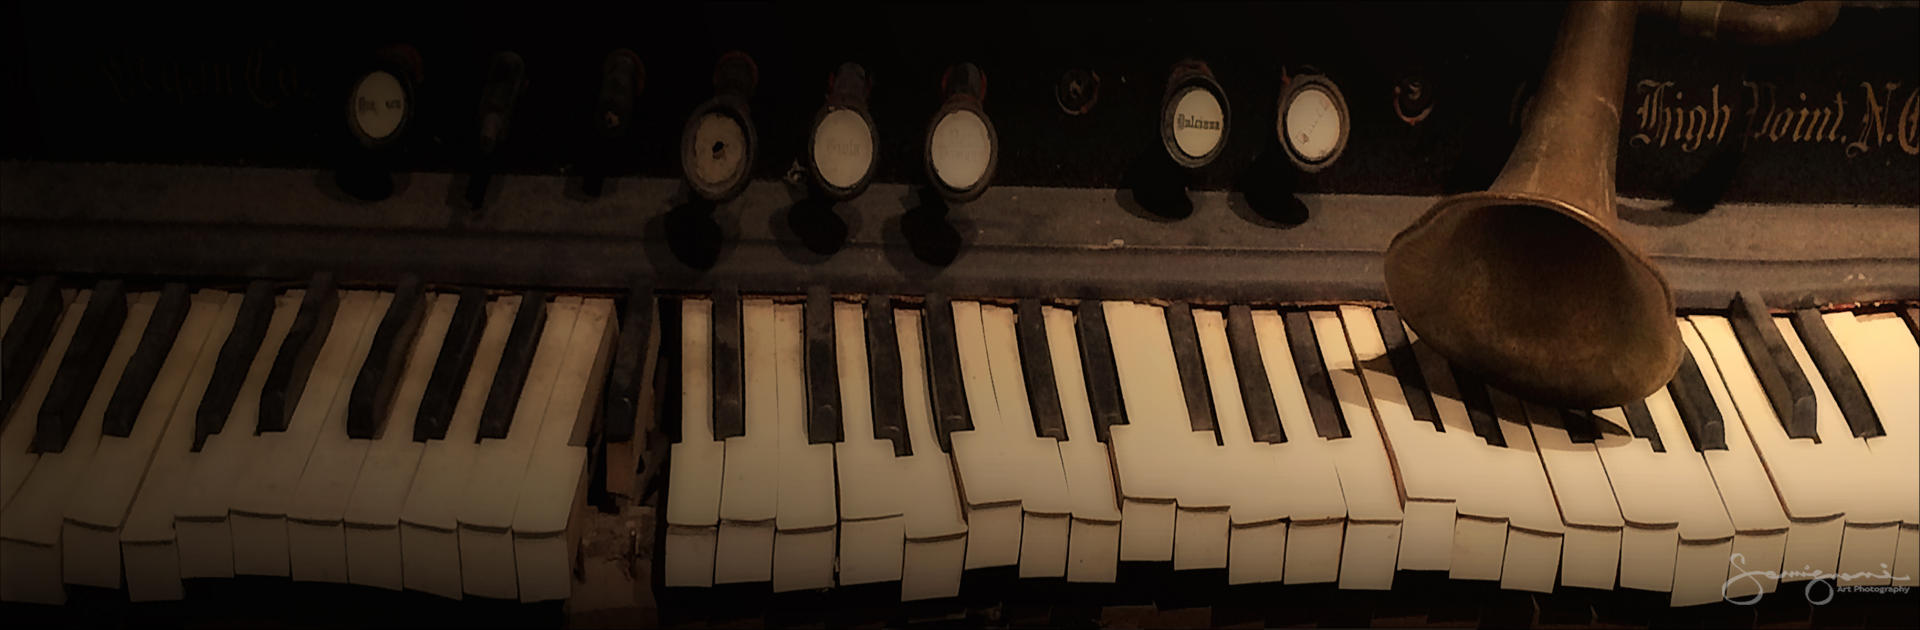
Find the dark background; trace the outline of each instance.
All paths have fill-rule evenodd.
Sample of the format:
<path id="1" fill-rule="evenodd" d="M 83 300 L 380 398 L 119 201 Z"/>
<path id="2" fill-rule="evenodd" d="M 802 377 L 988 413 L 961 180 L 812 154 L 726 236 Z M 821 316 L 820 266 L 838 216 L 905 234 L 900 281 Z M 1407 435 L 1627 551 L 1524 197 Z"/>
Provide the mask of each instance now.
<path id="1" fill-rule="evenodd" d="M 827 74 L 843 60 L 862 62 L 875 80 L 871 108 L 882 142 L 876 182 L 924 180 L 921 139 L 937 105 L 940 70 L 950 63 L 973 60 L 988 73 L 987 108 L 1002 141 L 996 185 L 1125 188 L 1142 178 L 1172 176 L 1197 189 L 1242 189 L 1278 183 L 1290 191 L 1429 195 L 1483 188 L 1503 164 L 1517 128 L 1514 114 L 1546 61 L 1562 7 L 1553 3 L 1318 3 L 1159 5 L 866 5 L 523 2 L 254 4 L 210 9 L 29 1 L 4 6 L 0 158 L 334 168 L 355 158 L 343 118 L 346 94 L 374 47 L 403 41 L 420 51 L 425 77 L 412 105 L 413 118 L 391 159 L 398 170 L 465 171 L 471 166 L 482 77 L 491 52 L 511 49 L 524 57 L 528 79 L 497 167 L 511 173 L 575 173 L 588 153 L 589 124 L 604 55 L 621 46 L 638 52 L 648 72 L 634 131 L 615 148 L 615 171 L 677 178 L 679 135 L 687 112 L 710 96 L 713 60 L 729 48 L 750 52 L 761 70 L 751 109 L 761 138 L 755 178 L 780 178 L 792 165 L 825 92 Z M 1625 102 L 1618 187 L 1624 196 L 1705 200 L 1914 204 L 1920 199 L 1920 159 L 1890 141 L 1850 158 L 1839 143 L 1741 142 L 1749 102 L 1742 80 L 1771 82 L 1824 105 L 1840 90 L 1848 101 L 1842 131 L 1855 132 L 1865 108 L 1861 83 L 1899 83 L 1886 116 L 1889 133 L 1900 133 L 1900 107 L 1920 84 L 1920 9 L 1906 3 L 1892 8 L 1847 7 L 1830 33 L 1806 43 L 1764 51 L 1690 40 L 1662 21 L 1641 19 Z M 1218 161 L 1188 175 L 1169 170 L 1154 127 L 1169 67 L 1186 55 L 1206 60 L 1231 100 L 1230 144 Z M 1278 152 L 1272 130 L 1281 77 L 1313 66 L 1341 87 L 1353 115 L 1350 140 L 1341 159 L 1318 174 L 1301 174 Z M 1686 152 L 1674 147 L 1629 147 L 1639 99 L 1630 84 L 1649 78 L 1675 81 L 1691 104 L 1717 83 L 1733 113 L 1729 141 Z M 1098 104 L 1086 116 L 1068 116 L 1054 103 L 1053 84 L 1070 67 L 1091 68 L 1104 80 Z M 1418 79 L 1436 96 L 1433 115 L 1415 127 L 1392 112 L 1392 87 L 1402 79 Z"/>

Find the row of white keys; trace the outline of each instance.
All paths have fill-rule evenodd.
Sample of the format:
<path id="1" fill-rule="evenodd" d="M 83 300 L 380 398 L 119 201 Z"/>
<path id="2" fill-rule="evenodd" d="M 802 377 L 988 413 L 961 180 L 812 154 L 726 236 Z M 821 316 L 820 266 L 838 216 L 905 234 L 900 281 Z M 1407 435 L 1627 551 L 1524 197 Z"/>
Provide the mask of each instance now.
<path id="1" fill-rule="evenodd" d="M 1379 423 L 1381 436 L 1392 455 L 1405 507 L 1397 565 L 1400 570 L 1449 570 L 1460 491 L 1458 473 L 1466 468 L 1453 461 L 1447 449 L 1449 436 L 1412 416 L 1398 377 L 1386 355 L 1387 349 L 1371 309 L 1363 306 L 1344 306 L 1339 310 Z"/>
<path id="2" fill-rule="evenodd" d="M 1697 329 L 1685 318 L 1677 318 L 1683 343 L 1695 359 L 1724 423 L 1725 449 L 1708 449 L 1703 454 L 1736 533 L 1724 567 L 1723 597 L 1735 602 L 1749 602 L 1776 589 L 1787 539 L 1789 520 L 1745 428 L 1745 422 L 1722 378 L 1718 355 L 1711 352 Z"/>
<path id="3" fill-rule="evenodd" d="M 911 491 L 907 458 L 896 458 L 892 442 L 874 437 L 873 415 L 897 410 L 873 409 L 862 305 L 835 302 L 833 312 L 843 442 L 833 448 L 839 495 L 839 581 L 843 586 L 902 580 L 905 535 L 905 514 Z"/>
<path id="4" fill-rule="evenodd" d="M 108 588 L 120 588 L 122 565 L 120 538 L 129 510 L 145 479 L 162 436 L 170 427 L 178 399 L 229 294 L 218 291 L 203 291 L 189 299 L 188 310 L 140 408 L 133 428 L 126 437 L 101 435 L 92 461 L 67 507 L 62 542 L 65 580 L 69 583 Z"/>
<path id="5" fill-rule="evenodd" d="M 1616 582 L 1624 522 L 1605 469 L 1593 444 L 1573 442 L 1564 426 L 1547 420 L 1554 411 L 1533 403 L 1525 403 L 1526 414 L 1531 421 L 1532 435 L 1546 470 L 1565 525 L 1560 583 L 1567 586 L 1611 590 Z"/>
<path id="6" fill-rule="evenodd" d="M 1834 406 L 1815 416 L 1818 439 L 1790 439 L 1768 401 L 1752 365 L 1747 359 L 1729 321 L 1723 316 L 1695 316 L 1689 318 L 1712 354 L 1722 380 L 1741 415 L 1746 432 L 1769 475 L 1789 520 L 1781 581 L 1805 581 L 1822 574 L 1832 573 L 1836 568 L 1844 529 L 1845 494 L 1833 490 L 1844 474 L 1843 461 L 1827 459 L 1840 453 L 1853 436 Z M 1817 370 L 1809 373 L 1817 380 Z"/>
<path id="7" fill-rule="evenodd" d="M 444 439 L 429 441 L 425 446 L 400 513 L 401 575 L 404 587 L 454 599 L 462 598 L 462 569 L 459 539 L 459 519 L 478 448 L 476 440 L 480 418 L 523 296 L 503 296 L 488 303 L 486 323 L 467 376 L 451 416 Z"/>
<path id="8" fill-rule="evenodd" d="M 1445 430 L 1432 439 L 1454 470 L 1455 520 L 1447 566 L 1451 579 L 1499 581 L 1504 589 L 1550 592 L 1558 572 L 1564 529 L 1548 480 L 1521 407 L 1516 400 L 1497 391 L 1485 390 L 1504 446 L 1495 445 L 1476 434 L 1452 366 L 1408 329 L 1407 336 Z M 1390 444 L 1397 458 L 1400 450 Z"/>
<path id="9" fill-rule="evenodd" d="M 0 600 L 61 605 L 66 600 L 62 572 L 61 539 L 65 509 L 75 490 L 82 482 L 101 436 L 101 426 L 109 398 L 137 345 L 157 299 L 157 293 L 126 294 L 126 315 L 107 359 L 63 451 L 41 453 L 30 474 L 0 516 Z"/>
<path id="10" fill-rule="evenodd" d="M 1325 453 L 1306 437 L 1312 435 L 1312 427 L 1305 414 L 1281 414 L 1283 424 L 1292 415 L 1297 425 L 1282 427 L 1289 440 L 1275 444 L 1254 441 L 1230 345 L 1225 318 L 1216 311 L 1194 311 L 1200 349 L 1204 357 L 1220 431 L 1223 466 L 1222 483 L 1236 487 L 1239 492 L 1229 509 L 1230 525 L 1227 576 L 1229 585 L 1284 581 L 1290 522 L 1311 523 L 1335 522 L 1344 512 L 1336 469 Z M 1246 341 L 1258 345 L 1257 338 Z"/>
<path id="11" fill-rule="evenodd" d="M 903 601 L 952 597 L 958 595 L 967 552 L 968 527 L 953 467 L 947 454 L 941 450 L 935 431 L 923 340 L 922 313 L 912 309 L 894 309 L 895 325 L 901 359 L 902 391 L 912 455 L 907 457 L 902 487 L 906 490 L 903 563 L 901 585 Z"/>
<path id="12" fill-rule="evenodd" d="M 1120 503 L 1114 489 L 1112 465 L 1107 449 L 1096 436 L 1082 363 L 1074 313 L 1064 308 L 1046 307 L 1042 309 L 1050 356 L 1068 438 L 1057 444 L 1072 503 L 1072 518 L 1069 535 L 1066 579 L 1071 582 L 1113 583 L 1117 577 L 1119 545 L 1122 527 Z"/>
<path id="13" fill-rule="evenodd" d="M 1287 441 L 1271 448 L 1271 457 L 1290 467 L 1291 475 L 1300 481 L 1293 486 L 1301 498 L 1288 517 L 1281 579 L 1287 584 L 1335 582 L 1340 574 L 1341 550 L 1346 528 L 1347 508 L 1338 466 L 1333 460 L 1335 449 L 1316 433 L 1299 374 L 1291 354 L 1283 317 L 1277 311 L 1257 310 L 1251 314 L 1261 358 Z"/>
<path id="14" fill-rule="evenodd" d="M 1834 556 L 1831 567 L 1823 570 L 1842 574 L 1877 572 L 1882 564 L 1892 567 L 1898 535 L 1899 507 L 1904 501 L 1893 484 L 1859 483 L 1883 472 L 1864 438 L 1854 436 L 1826 382 L 1788 317 L 1772 318 L 1796 362 L 1807 376 L 1815 397 L 1817 442 L 1806 439 L 1785 439 L 1775 443 L 1792 463 L 1776 467 L 1777 454 L 1766 460 L 1784 499 L 1788 487 L 1799 488 L 1814 497 L 1812 504 L 1836 511 L 1840 534 L 1829 544 L 1816 549 L 1821 560 L 1828 552 Z M 1794 565 L 1796 545 L 1790 532 L 1788 557 L 1783 561 L 1790 570 Z M 1846 585 L 1888 585 L 1886 580 L 1871 578 L 1864 580 L 1849 580 Z M 1777 478 L 1784 474 L 1802 475 L 1789 482 Z M 1791 514 L 1795 504 L 1787 502 Z M 1803 561 L 1802 571 L 1810 567 Z M 1785 438 L 1783 430 L 1777 437 Z"/>
<path id="15" fill-rule="evenodd" d="M 1023 483 L 1021 508 L 1023 516 L 1018 575 L 1024 578 L 1060 578 L 1066 573 L 1072 504 L 1057 439 L 1037 435 L 1019 351 L 1014 310 L 1008 306 L 979 305 L 980 317 L 998 412 L 992 434 L 982 433 L 977 423 L 975 432 L 980 437 L 1000 440 L 1017 476 Z"/>
<path id="16" fill-rule="evenodd" d="M 42 404 L 57 373 L 59 364 L 74 336 L 82 314 L 91 298 L 91 290 L 67 291 L 62 290 L 59 297 L 65 307 L 42 358 L 19 395 L 21 401 L 14 405 L 4 427 L 0 429 L 0 511 L 4 511 L 26 479 L 40 456 L 30 448 Z M 24 287 L 16 289 L 15 293 L 24 293 Z"/>
<path id="17" fill-rule="evenodd" d="M 512 523 L 514 558 L 519 597 L 522 602 L 548 601 L 568 598 L 571 593 L 574 553 L 582 524 L 575 518 L 584 504 L 588 470 L 586 445 L 593 418 L 599 406 L 617 327 L 612 300 L 606 299 L 585 299 L 562 365 L 524 477 L 520 485 Z"/>
<path id="18" fill-rule="evenodd" d="M 528 368 L 526 378 L 505 438 L 480 440 L 476 446 L 471 469 L 457 511 L 461 591 L 469 595 L 502 599 L 518 598 L 518 587 L 511 528 L 522 482 L 548 408 L 582 305 L 581 298 L 562 296 L 548 304 L 544 328 Z"/>
<path id="19" fill-rule="evenodd" d="M 712 301 L 688 298 L 680 303 L 680 353 L 681 441 L 670 445 L 665 537 L 663 585 L 672 587 L 712 585 L 715 575 L 715 551 L 721 499 L 725 443 L 714 438 L 712 420 L 711 357 L 711 329 Z"/>
<path id="20" fill-rule="evenodd" d="M 1403 512 L 1399 491 L 1366 390 L 1339 315 L 1332 311 L 1314 310 L 1309 315 L 1338 401 L 1350 433 L 1348 438 L 1327 441 L 1338 470 L 1347 509 L 1347 532 L 1340 551 L 1339 586 L 1344 589 L 1390 589 L 1397 557 Z"/>
<path id="21" fill-rule="evenodd" d="M 777 392 L 779 470 L 772 566 L 772 589 L 776 592 L 829 588 L 834 584 L 838 513 L 835 484 L 835 445 L 831 443 L 809 444 L 807 425 L 808 412 L 803 304 L 780 304 L 773 307 L 774 374 L 772 380 Z"/>
<path id="22" fill-rule="evenodd" d="M 774 325 L 774 303 L 764 299 L 746 299 L 741 305 L 744 434 L 723 439 L 725 448 L 714 571 L 714 583 L 771 582 L 780 472 L 779 467 L 780 409 L 777 377 L 778 369 Z"/>
<path id="23" fill-rule="evenodd" d="M 228 512 L 236 497 L 237 478 L 243 475 L 253 453 L 251 441 L 257 424 L 262 390 L 269 371 L 300 307 L 304 291 L 292 290 L 278 296 L 268 326 L 222 429 L 206 438 L 201 450 L 188 456 L 188 471 L 181 487 L 175 519 L 175 532 L 182 578 L 230 578 L 235 574 L 233 537 Z"/>
<path id="24" fill-rule="evenodd" d="M 1860 570 L 1886 575 L 1850 583 L 1863 585 L 1880 584 L 1912 584 L 1920 575 L 1920 475 L 1913 474 L 1920 468 L 1920 393 L 1914 385 L 1920 381 L 1920 348 L 1909 329 L 1892 313 L 1857 315 L 1850 313 L 1831 313 L 1823 317 L 1859 378 L 1882 424 L 1884 434 L 1865 439 L 1873 468 L 1864 478 L 1846 480 L 1846 484 L 1881 487 L 1880 498 L 1893 508 L 1892 513 L 1898 520 L 1894 557 L 1887 567 L 1870 566 L 1878 563 L 1868 554 L 1850 565 Z M 1849 572 L 1849 558 L 1843 558 L 1841 572 Z"/>
<path id="25" fill-rule="evenodd" d="M 244 295 L 227 293 L 221 301 L 218 312 L 208 329 L 164 432 L 120 532 L 120 544 L 129 599 L 133 601 L 177 600 L 183 597 L 179 549 L 175 541 L 174 518 L 180 501 L 181 489 L 188 477 L 196 411 L 212 377 L 220 349 L 234 324 Z"/>
<path id="26" fill-rule="evenodd" d="M 1722 590 L 1727 578 L 1726 567 L 1737 531 L 1704 456 L 1694 451 L 1669 390 L 1662 388 L 1647 399 L 1648 412 L 1668 452 L 1652 453 L 1649 445 L 1644 451 L 1619 451 L 1625 458 L 1624 466 L 1637 466 L 1634 473 L 1649 478 L 1644 484 L 1627 484 L 1635 490 L 1618 491 L 1624 516 L 1632 521 L 1631 513 L 1627 513 L 1629 502 L 1648 497 L 1666 505 L 1650 509 L 1677 515 L 1677 548 L 1672 556 L 1671 605 L 1690 606 L 1723 601 Z M 1622 584 L 1628 587 L 1628 557 L 1623 551 Z M 1609 476 L 1615 476 L 1615 465 L 1607 459 Z M 1635 453 L 1653 461 L 1643 462 L 1632 461 Z"/>
<path id="27" fill-rule="evenodd" d="M 1109 426 L 1109 442 L 1122 505 L 1120 561 L 1175 562 L 1175 569 L 1222 567 L 1226 565 L 1229 522 L 1227 511 L 1234 490 L 1208 474 L 1214 467 L 1206 456 L 1218 446 L 1213 432 L 1193 431 L 1183 395 L 1165 311 L 1159 306 L 1109 301 L 1102 306 L 1114 347 L 1115 366 L 1127 414 L 1128 424 Z"/>
<path id="28" fill-rule="evenodd" d="M 234 488 L 229 520 L 233 543 L 233 569 L 236 574 L 283 576 L 291 575 L 291 541 L 286 517 L 314 443 L 327 425 L 343 422 L 352 378 L 370 348 L 373 328 L 367 321 L 383 309 L 390 296 L 351 291 L 341 293 L 333 324 L 318 355 L 297 406 L 284 431 L 262 432 L 242 440 L 239 445 L 247 451 Z M 252 424 L 236 426 L 231 418 L 222 432 L 247 430 Z"/>
<path id="29" fill-rule="evenodd" d="M 393 590 L 403 588 L 403 555 L 399 520 L 427 444 L 413 440 L 412 428 L 459 298 L 452 294 L 427 294 L 426 313 L 413 344 L 381 434 L 367 448 L 363 462 L 352 483 L 351 491 L 341 517 L 344 526 L 348 582 Z"/>

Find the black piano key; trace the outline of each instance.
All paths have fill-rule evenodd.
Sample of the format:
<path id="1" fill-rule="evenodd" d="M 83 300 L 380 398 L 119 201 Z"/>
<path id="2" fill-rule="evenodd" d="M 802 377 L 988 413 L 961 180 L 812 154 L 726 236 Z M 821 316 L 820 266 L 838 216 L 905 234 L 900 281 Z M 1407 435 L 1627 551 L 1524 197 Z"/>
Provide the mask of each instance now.
<path id="1" fill-rule="evenodd" d="M 63 451 L 125 321 L 127 309 L 123 283 L 117 280 L 106 280 L 97 284 L 85 309 L 41 408 L 32 445 L 33 452 L 42 453 Z"/>
<path id="2" fill-rule="evenodd" d="M 1219 438 L 1204 361 L 1199 349 L 1197 333 L 1190 306 L 1183 301 L 1173 301 L 1166 309 L 1166 320 L 1168 324 L 1176 366 L 1187 409 L 1191 429 L 1196 432 L 1204 431 L 1214 433 L 1218 444 Z"/>
<path id="3" fill-rule="evenodd" d="M 273 363 L 262 390 L 256 433 L 285 431 L 305 389 L 312 367 L 330 332 L 338 306 L 338 297 L 332 273 L 321 272 L 314 275 L 303 297 L 302 303 Z"/>
<path id="4" fill-rule="evenodd" d="M 1042 305 L 1037 298 L 1021 299 L 1016 307 L 1016 332 L 1025 383 L 1036 436 L 1064 441 L 1069 439 L 1049 347 Z"/>
<path id="5" fill-rule="evenodd" d="M 1691 351 L 1682 352 L 1680 367 L 1669 385 L 1669 392 L 1674 401 L 1682 423 L 1695 450 L 1700 451 L 1711 449 L 1726 450 L 1724 423 L 1719 407 L 1712 397 L 1704 375 Z"/>
<path id="6" fill-rule="evenodd" d="M 1590 444 L 1595 443 L 1600 437 L 1596 421 L 1589 412 L 1581 410 L 1558 409 L 1556 412 L 1571 442 Z"/>
<path id="7" fill-rule="evenodd" d="M 1810 385 L 1774 323 L 1767 307 L 1756 293 L 1742 291 L 1737 293 L 1730 306 L 1730 322 L 1745 354 L 1757 375 L 1768 400 L 1789 437 L 1817 439 L 1816 404 Z"/>
<path id="8" fill-rule="evenodd" d="M 833 299 L 823 286 L 809 287 L 803 309 L 807 398 L 807 430 L 809 444 L 836 443 L 844 441 L 844 431 L 841 421 Z"/>
<path id="9" fill-rule="evenodd" d="M 54 276 L 40 276 L 30 286 L 12 321 L 0 341 L 0 406 L 0 423 L 4 423 L 35 368 L 44 356 L 51 341 L 57 324 L 66 307 Z"/>
<path id="10" fill-rule="evenodd" d="M 468 288 L 462 291 L 424 392 L 414 421 L 413 440 L 444 439 L 455 407 L 464 387 L 488 319 L 487 309 L 488 297 L 484 289 Z"/>
<path id="11" fill-rule="evenodd" d="M 684 344 L 682 325 L 682 301 L 662 295 L 657 298 L 660 338 L 656 386 L 656 400 L 659 404 L 659 421 L 656 425 L 669 444 L 681 443 L 683 434 L 682 419 L 684 404 L 682 397 L 683 354 Z"/>
<path id="12" fill-rule="evenodd" d="M 173 346 L 191 306 L 191 297 L 185 284 L 171 283 L 164 286 L 159 299 L 139 342 L 110 398 L 104 415 L 102 429 L 104 435 L 123 437 L 129 436 L 161 368 Z"/>
<path id="13" fill-rule="evenodd" d="M 711 383 L 713 398 L 712 410 L 714 439 L 718 440 L 745 435 L 744 398 L 742 303 L 736 288 L 722 287 L 715 291 L 712 301 L 711 328 L 713 337 L 711 351 Z"/>
<path id="14" fill-rule="evenodd" d="M 1234 305 L 1226 310 L 1226 333 L 1248 423 L 1254 441 L 1266 443 L 1284 443 L 1286 438 L 1277 410 L 1270 383 L 1258 345 L 1249 307 L 1245 305 Z"/>
<path id="15" fill-rule="evenodd" d="M 1374 310 L 1376 322 L 1385 344 L 1386 353 L 1401 386 L 1408 409 L 1414 419 L 1430 423 L 1438 431 L 1444 431 L 1443 423 L 1439 416 L 1425 379 L 1407 336 L 1405 327 L 1394 309 L 1383 308 Z"/>
<path id="16" fill-rule="evenodd" d="M 421 281 L 417 275 L 406 274 L 397 285 L 387 311 L 376 329 L 368 354 L 357 375 L 349 397 L 347 413 L 347 433 L 351 439 L 373 439 L 381 433 L 388 416 L 392 399 L 428 310 Z"/>
<path id="17" fill-rule="evenodd" d="M 1492 403 L 1490 394 L 1478 376 L 1456 366 L 1449 364 L 1464 405 L 1469 413 L 1469 420 L 1475 434 L 1492 446 L 1503 447 L 1507 446 L 1499 420 Z"/>
<path id="18" fill-rule="evenodd" d="M 1099 301 L 1087 300 L 1076 306 L 1076 329 L 1083 371 L 1087 384 L 1088 395 L 1096 438 L 1103 443 L 1107 443 L 1111 426 L 1128 424 L 1122 391 L 1119 386 L 1116 363 L 1110 339 L 1110 332 L 1105 322 L 1103 305 Z"/>
<path id="19" fill-rule="evenodd" d="M 1318 436 L 1328 439 L 1349 438 L 1350 433 L 1333 392 L 1330 379 L 1309 314 L 1304 311 L 1290 311 L 1283 314 L 1289 347 Z"/>
<path id="20" fill-rule="evenodd" d="M 207 437 L 223 430 L 242 385 L 263 341 L 274 311 L 277 292 L 269 281 L 257 280 L 249 284 L 232 328 L 228 333 L 217 356 L 215 367 L 196 413 L 196 424 L 192 450 L 196 452 L 202 448 Z"/>
<path id="21" fill-rule="evenodd" d="M 902 369 L 893 310 L 890 299 L 883 295 L 869 295 L 866 302 L 865 315 L 868 367 L 873 429 L 874 437 L 892 441 L 895 455 L 902 457 L 912 455 L 910 436 L 905 417 Z"/>
<path id="22" fill-rule="evenodd" d="M 1807 308 L 1796 310 L 1790 317 L 1811 358 L 1846 420 L 1853 436 L 1863 438 L 1885 435 L 1884 430 L 1875 410 L 1850 362 L 1838 345 L 1817 309 Z"/>
<path id="23" fill-rule="evenodd" d="M 606 393 L 603 433 L 605 440 L 612 443 L 632 442 L 636 433 L 636 422 L 646 377 L 647 354 L 658 350 L 649 345 L 654 322 L 655 300 L 650 282 L 643 280 L 632 286 L 622 320 Z"/>
<path id="24" fill-rule="evenodd" d="M 532 361 L 542 337 L 547 316 L 547 293 L 535 290 L 524 294 L 505 344 L 502 357 L 483 408 L 475 441 L 483 439 L 502 439 L 507 436 L 529 373 Z"/>
<path id="25" fill-rule="evenodd" d="M 1664 444 L 1652 419 L 1644 399 L 1637 399 L 1623 407 L 1630 434 L 1636 438 L 1641 438 L 1649 440 L 1654 452 L 1665 452 Z"/>
<path id="26" fill-rule="evenodd" d="M 1916 340 L 1920 342 L 1920 306 L 1909 306 L 1903 309 L 1898 310 Z"/>
<path id="27" fill-rule="evenodd" d="M 942 294 L 929 294 L 925 300 L 926 344 L 927 365 L 937 438 L 943 452 L 951 452 L 950 433 L 954 431 L 964 431 L 973 429 L 960 369 L 955 326 L 950 301 Z"/>

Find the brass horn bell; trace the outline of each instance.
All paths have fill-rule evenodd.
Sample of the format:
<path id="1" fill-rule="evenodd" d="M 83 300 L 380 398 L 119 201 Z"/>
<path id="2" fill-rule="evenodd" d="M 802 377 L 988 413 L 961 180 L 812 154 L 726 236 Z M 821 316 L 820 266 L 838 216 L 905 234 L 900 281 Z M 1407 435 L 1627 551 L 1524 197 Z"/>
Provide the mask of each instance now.
<path id="1" fill-rule="evenodd" d="M 1664 277 L 1643 253 L 1615 233 L 1614 177 L 1621 108 L 1638 5 L 1626 2 L 1573 2 L 1568 5 L 1550 60 L 1514 151 L 1489 190 L 1446 197 L 1393 239 L 1384 259 L 1389 298 L 1418 337 L 1454 362 L 1506 391 L 1536 402 L 1580 409 L 1611 407 L 1646 397 L 1671 380 L 1678 368 L 1682 351 L 1672 293 Z M 1738 20 L 1717 30 L 1729 39 L 1774 43 L 1820 32 L 1834 20 L 1831 9 L 1797 9 L 1814 16 L 1782 29 L 1779 21 Z M 1686 24 L 1692 15 L 1723 22 L 1749 14 L 1695 11 L 1695 3 L 1655 3 L 1648 11 Z"/>

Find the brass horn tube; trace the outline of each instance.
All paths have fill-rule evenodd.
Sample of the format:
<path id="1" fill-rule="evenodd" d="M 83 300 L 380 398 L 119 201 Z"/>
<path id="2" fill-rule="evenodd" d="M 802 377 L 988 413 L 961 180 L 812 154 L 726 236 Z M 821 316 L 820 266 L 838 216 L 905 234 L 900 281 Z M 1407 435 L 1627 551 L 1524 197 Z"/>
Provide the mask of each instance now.
<path id="1" fill-rule="evenodd" d="M 1568 7 L 1552 54 L 1512 155 L 1488 191 L 1446 197 L 1392 240 L 1384 261 L 1389 299 L 1420 338 L 1461 367 L 1481 375 L 1488 383 L 1529 400 L 1571 408 L 1589 409 L 1623 404 L 1649 395 L 1670 380 L 1679 366 L 1681 347 L 1670 288 L 1645 256 L 1615 234 L 1614 180 L 1617 135 L 1638 5 L 1622 2 L 1572 2 Z"/>

